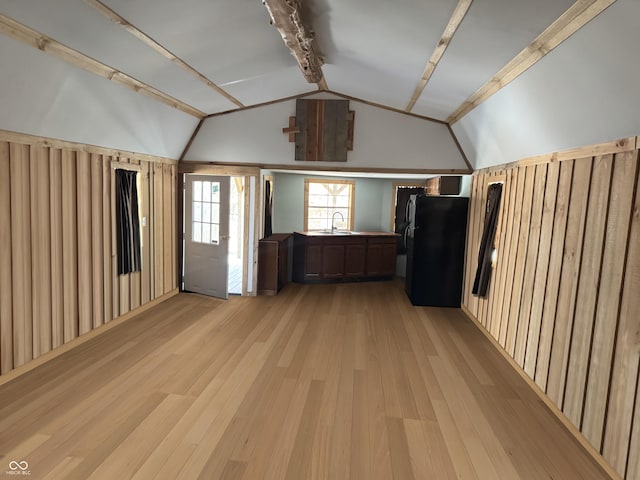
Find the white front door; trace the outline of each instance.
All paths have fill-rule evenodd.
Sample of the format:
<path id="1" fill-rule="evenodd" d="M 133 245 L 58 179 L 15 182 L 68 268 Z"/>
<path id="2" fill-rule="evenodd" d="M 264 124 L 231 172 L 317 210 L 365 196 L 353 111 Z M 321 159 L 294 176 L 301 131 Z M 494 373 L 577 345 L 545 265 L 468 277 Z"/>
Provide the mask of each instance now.
<path id="1" fill-rule="evenodd" d="M 185 180 L 184 278 L 184 290 L 226 299 L 228 295 L 227 287 L 229 222 L 229 191 L 230 181 L 229 177 L 187 174 Z"/>

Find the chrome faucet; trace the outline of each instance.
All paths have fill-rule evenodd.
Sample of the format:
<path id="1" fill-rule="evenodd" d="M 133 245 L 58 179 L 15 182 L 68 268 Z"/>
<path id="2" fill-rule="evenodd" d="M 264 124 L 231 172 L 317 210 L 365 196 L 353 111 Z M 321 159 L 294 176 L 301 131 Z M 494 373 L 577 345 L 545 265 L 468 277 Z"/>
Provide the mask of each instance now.
<path id="1" fill-rule="evenodd" d="M 342 213 L 338 211 L 337 211 L 333 213 L 332 218 L 331 232 L 333 233 L 336 231 L 336 227 L 334 226 L 335 218 L 336 214 L 340 215 L 341 218 L 343 223 L 346 222 Z"/>

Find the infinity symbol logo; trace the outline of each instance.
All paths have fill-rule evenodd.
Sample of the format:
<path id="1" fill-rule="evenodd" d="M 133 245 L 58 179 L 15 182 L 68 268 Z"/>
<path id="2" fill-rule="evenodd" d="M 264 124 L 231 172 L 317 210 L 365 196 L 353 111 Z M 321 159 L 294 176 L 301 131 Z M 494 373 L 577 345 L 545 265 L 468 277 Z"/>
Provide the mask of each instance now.
<path id="1" fill-rule="evenodd" d="M 27 461 L 23 461 L 19 462 L 15 461 L 11 461 L 9 464 L 9 468 L 14 471 L 19 469 L 23 471 L 25 471 L 28 469 L 29 465 Z"/>

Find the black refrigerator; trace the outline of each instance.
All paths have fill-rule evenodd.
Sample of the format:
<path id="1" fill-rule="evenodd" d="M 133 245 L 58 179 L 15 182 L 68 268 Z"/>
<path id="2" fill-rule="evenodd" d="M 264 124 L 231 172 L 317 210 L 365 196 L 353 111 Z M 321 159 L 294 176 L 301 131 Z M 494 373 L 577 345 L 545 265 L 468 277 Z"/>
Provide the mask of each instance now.
<path id="1" fill-rule="evenodd" d="M 468 198 L 418 195 L 412 195 L 407 206 L 407 218 L 409 225 L 406 231 L 407 258 L 406 277 L 406 291 L 413 305 L 447 307 L 460 307 L 462 291 L 468 204 Z"/>

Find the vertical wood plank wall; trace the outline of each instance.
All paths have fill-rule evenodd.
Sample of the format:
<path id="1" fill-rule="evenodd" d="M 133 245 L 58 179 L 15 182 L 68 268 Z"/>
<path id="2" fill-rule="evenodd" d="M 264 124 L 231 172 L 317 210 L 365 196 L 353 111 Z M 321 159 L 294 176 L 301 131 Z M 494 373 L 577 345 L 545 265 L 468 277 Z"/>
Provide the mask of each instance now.
<path id="1" fill-rule="evenodd" d="M 176 245 L 175 224 L 177 162 L 130 154 L 125 157 L 117 153 L 87 146 L 55 146 L 57 141 L 12 141 L 5 136 L 0 141 L 0 373 L 4 374 L 61 345 L 175 289 L 177 285 L 174 262 Z M 142 272 L 118 276 L 115 269 L 116 253 L 113 211 L 112 162 L 132 163 L 141 166 L 139 186 L 140 209 L 147 225 L 141 226 L 142 244 Z"/>
<path id="2" fill-rule="evenodd" d="M 640 405 L 638 380 L 640 365 L 640 237 L 639 152 L 634 141 L 624 151 L 544 163 L 512 165 L 474 173 L 469 220 L 463 305 L 577 428 L 588 441 L 623 478 L 638 479 L 640 472 Z M 504 180 L 497 243 L 497 256 L 487 297 L 479 298 L 471 294 L 483 224 L 487 187 L 492 180 Z"/>

